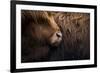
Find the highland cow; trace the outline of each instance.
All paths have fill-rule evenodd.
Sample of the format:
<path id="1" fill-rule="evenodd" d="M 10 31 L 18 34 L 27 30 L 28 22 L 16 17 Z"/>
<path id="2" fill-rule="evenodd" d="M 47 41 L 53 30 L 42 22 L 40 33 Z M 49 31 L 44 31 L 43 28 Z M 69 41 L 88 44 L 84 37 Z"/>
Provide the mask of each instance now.
<path id="1" fill-rule="evenodd" d="M 90 59 L 90 14 L 88 13 L 81 13 L 65 12 L 41 11 L 23 10 L 21 12 L 21 31 L 22 50 L 21 62 L 27 62 L 50 61 L 54 61 L 71 60 L 81 60 Z"/>

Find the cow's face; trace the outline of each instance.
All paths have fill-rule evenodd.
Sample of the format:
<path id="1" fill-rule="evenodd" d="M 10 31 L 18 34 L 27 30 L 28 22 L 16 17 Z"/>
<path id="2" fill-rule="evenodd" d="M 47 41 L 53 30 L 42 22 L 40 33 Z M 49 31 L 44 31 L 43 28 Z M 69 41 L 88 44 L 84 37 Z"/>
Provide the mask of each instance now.
<path id="1" fill-rule="evenodd" d="M 39 40 L 46 41 L 49 45 L 54 46 L 58 46 L 62 39 L 62 34 L 59 27 L 58 26 L 55 21 L 52 14 L 50 12 L 46 12 L 34 11 L 36 12 L 32 11 L 34 12 L 31 11 L 29 15 L 32 15 L 30 16 L 32 20 L 31 21 L 29 24 L 31 25 L 28 27 L 31 32 L 33 38 L 37 38 Z"/>

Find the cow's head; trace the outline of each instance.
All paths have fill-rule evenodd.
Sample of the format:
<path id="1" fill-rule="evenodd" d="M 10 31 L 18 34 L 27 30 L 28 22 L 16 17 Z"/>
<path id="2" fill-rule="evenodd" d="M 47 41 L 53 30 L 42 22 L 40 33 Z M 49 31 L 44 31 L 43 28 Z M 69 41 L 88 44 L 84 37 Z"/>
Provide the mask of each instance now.
<path id="1" fill-rule="evenodd" d="M 42 11 L 32 11 L 22 10 L 22 34 L 26 34 L 25 35 L 27 34 L 31 36 L 32 38 L 42 41 L 47 41 L 45 42 L 52 46 L 58 46 L 62 39 L 62 34 L 59 27 L 58 26 L 54 19 L 52 14 L 50 12 Z"/>

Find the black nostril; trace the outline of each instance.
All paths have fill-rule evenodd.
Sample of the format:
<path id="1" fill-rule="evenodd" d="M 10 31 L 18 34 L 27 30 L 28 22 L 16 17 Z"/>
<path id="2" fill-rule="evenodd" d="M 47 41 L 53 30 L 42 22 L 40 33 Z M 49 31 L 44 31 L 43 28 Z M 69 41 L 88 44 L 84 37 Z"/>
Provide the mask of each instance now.
<path id="1" fill-rule="evenodd" d="M 62 34 L 59 32 L 60 33 L 56 33 L 57 37 L 62 37 Z"/>

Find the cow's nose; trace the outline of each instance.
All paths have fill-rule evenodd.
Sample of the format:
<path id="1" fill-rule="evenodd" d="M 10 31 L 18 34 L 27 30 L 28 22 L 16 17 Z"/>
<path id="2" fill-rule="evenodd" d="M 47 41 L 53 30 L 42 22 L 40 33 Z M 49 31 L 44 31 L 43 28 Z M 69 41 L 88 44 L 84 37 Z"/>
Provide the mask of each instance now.
<path id="1" fill-rule="evenodd" d="M 58 38 L 62 38 L 62 33 L 61 32 L 57 32 L 56 35 Z"/>

